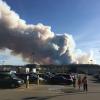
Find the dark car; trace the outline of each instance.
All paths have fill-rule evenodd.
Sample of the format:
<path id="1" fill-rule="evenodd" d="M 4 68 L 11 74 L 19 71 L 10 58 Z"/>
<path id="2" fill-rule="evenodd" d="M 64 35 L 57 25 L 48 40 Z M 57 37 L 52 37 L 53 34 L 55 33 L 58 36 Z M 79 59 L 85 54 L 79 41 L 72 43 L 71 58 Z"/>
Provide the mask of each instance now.
<path id="1" fill-rule="evenodd" d="M 43 78 L 45 82 L 49 83 L 50 79 L 55 76 L 55 75 L 49 72 L 43 74 L 39 74 L 39 76 Z"/>
<path id="2" fill-rule="evenodd" d="M 63 75 L 66 79 L 66 83 L 67 85 L 71 85 L 73 83 L 73 79 L 71 75 L 69 74 L 61 74 L 62 77 Z"/>
<path id="3" fill-rule="evenodd" d="M 27 73 L 16 73 L 16 76 L 19 78 L 23 79 L 26 84 L 27 76 L 29 76 L 29 83 L 35 83 L 37 79 L 37 75 L 31 73 L 25 74 Z"/>
<path id="4" fill-rule="evenodd" d="M 21 86 L 24 82 L 25 81 L 17 77 L 14 73 L 6 72 L 0 72 L 0 87 L 2 88 L 9 87 L 13 88 Z"/>
<path id="5" fill-rule="evenodd" d="M 50 79 L 50 82 L 53 84 L 61 84 L 70 85 L 74 82 L 73 81 L 70 75 L 63 74 L 59 74 L 57 75 L 56 75 Z"/>

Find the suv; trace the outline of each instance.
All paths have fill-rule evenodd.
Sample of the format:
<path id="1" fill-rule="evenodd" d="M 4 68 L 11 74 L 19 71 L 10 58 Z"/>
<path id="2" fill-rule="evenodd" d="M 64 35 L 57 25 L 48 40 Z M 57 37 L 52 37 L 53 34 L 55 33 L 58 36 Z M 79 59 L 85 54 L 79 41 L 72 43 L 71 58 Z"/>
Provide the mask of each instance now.
<path id="1" fill-rule="evenodd" d="M 0 72 L 0 87 L 5 88 L 5 87 L 9 87 L 13 88 L 21 86 L 24 82 L 23 80 L 19 78 L 13 73 L 7 72 L 2 72 L 4 71 Z"/>

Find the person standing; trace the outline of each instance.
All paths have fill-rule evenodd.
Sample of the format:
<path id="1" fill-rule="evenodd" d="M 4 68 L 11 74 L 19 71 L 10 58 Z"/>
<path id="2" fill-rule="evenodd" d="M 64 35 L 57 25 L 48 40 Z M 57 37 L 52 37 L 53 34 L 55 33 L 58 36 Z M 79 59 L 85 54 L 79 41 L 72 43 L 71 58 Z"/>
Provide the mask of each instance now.
<path id="1" fill-rule="evenodd" d="M 75 75 L 72 77 L 73 81 L 73 86 L 75 89 L 76 85 L 76 79 Z"/>
<path id="2" fill-rule="evenodd" d="M 78 78 L 77 84 L 78 84 L 79 91 L 82 85 L 82 80 L 80 75 Z"/>
<path id="3" fill-rule="evenodd" d="M 83 85 L 83 90 L 87 92 L 88 91 L 88 87 L 87 78 L 88 77 L 84 76 L 82 81 Z"/>

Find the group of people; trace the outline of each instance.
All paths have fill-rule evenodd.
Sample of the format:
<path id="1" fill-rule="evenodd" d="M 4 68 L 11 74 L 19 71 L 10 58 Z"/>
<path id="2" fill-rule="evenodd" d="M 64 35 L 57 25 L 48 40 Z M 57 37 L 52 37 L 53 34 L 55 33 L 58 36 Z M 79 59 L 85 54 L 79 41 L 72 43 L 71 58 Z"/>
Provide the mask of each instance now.
<path id="1" fill-rule="evenodd" d="M 81 76 L 78 76 L 77 79 L 74 75 L 72 78 L 73 78 L 73 87 L 76 88 L 76 83 L 80 91 L 81 88 L 83 88 L 83 91 L 88 91 L 88 87 L 87 76 L 85 75 L 82 79 Z"/>

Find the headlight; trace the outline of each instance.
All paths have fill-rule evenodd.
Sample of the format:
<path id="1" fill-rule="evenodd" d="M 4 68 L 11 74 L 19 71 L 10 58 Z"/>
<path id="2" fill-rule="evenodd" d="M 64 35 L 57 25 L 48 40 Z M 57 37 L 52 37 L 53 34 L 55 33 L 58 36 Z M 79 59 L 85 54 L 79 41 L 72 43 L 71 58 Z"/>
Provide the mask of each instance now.
<path id="1" fill-rule="evenodd" d="M 18 83 L 21 83 L 21 81 L 18 81 Z"/>

